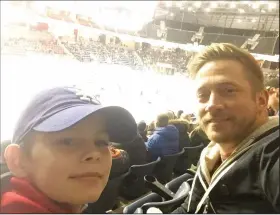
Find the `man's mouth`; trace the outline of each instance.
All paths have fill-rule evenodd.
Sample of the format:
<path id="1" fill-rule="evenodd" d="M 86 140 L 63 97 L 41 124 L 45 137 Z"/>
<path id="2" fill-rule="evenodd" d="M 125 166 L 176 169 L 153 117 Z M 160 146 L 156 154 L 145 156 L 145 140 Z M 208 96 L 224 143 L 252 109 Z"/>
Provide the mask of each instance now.
<path id="1" fill-rule="evenodd" d="M 212 123 L 220 123 L 224 122 L 229 121 L 229 118 L 217 118 L 213 119 L 207 120 L 207 124 Z"/>

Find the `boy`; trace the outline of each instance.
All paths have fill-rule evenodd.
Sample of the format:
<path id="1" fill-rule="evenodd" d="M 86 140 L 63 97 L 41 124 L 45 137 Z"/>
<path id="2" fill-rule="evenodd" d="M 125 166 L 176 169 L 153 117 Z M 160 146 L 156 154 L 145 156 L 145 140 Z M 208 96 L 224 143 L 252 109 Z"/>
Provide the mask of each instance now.
<path id="1" fill-rule="evenodd" d="M 137 133 L 137 127 L 134 119 L 130 113 L 121 107 L 104 107 L 93 97 L 86 95 L 81 91 L 75 88 L 54 88 L 40 92 L 30 103 L 21 116 L 16 126 L 13 137 L 12 144 L 6 148 L 4 156 L 12 175 L 4 186 L 1 175 L 1 213 L 81 213 L 86 203 L 97 201 L 107 183 L 112 163 L 112 159 L 109 147 L 110 141 L 132 141 Z"/>

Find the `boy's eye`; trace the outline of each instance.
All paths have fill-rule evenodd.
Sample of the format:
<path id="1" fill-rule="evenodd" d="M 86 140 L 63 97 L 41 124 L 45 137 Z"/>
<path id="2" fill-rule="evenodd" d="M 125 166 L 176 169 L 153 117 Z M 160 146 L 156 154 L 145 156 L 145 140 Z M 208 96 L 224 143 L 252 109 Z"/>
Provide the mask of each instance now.
<path id="1" fill-rule="evenodd" d="M 94 142 L 96 143 L 95 144 L 98 146 L 109 146 L 110 144 L 110 142 L 108 141 L 102 140 L 98 140 Z"/>
<path id="2" fill-rule="evenodd" d="M 58 142 L 61 144 L 66 146 L 70 146 L 74 145 L 74 143 L 73 139 L 69 138 L 66 138 L 62 139 Z"/>

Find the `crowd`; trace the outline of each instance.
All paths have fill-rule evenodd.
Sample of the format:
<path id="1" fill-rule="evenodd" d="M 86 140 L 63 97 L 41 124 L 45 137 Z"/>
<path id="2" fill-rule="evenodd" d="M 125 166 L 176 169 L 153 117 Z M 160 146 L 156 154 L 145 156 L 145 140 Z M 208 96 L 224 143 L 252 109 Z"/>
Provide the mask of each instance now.
<path id="1" fill-rule="evenodd" d="M 39 40 L 23 38 L 10 38 L 6 40 L 5 39 L 3 46 L 11 49 L 25 52 L 26 51 L 30 51 L 38 53 L 42 53 L 54 55 L 53 54 L 61 55 L 65 55 L 65 53 L 62 47 L 59 45 L 57 40 L 55 39 L 43 40 Z"/>
<path id="2" fill-rule="evenodd" d="M 191 52 L 187 53 L 186 51 L 179 49 L 169 49 L 165 50 L 164 48 L 148 48 L 144 49 L 138 49 L 137 52 L 142 59 L 144 64 L 147 66 L 153 66 L 158 64 L 156 63 L 160 63 L 169 64 L 173 67 L 180 71 L 181 70 L 186 71 L 187 65 L 189 61 L 190 57 L 194 54 Z"/>
<path id="3" fill-rule="evenodd" d="M 5 47 L 15 52 L 23 52 L 30 51 L 38 53 L 62 55 L 72 54 L 77 60 L 84 62 L 95 62 L 128 66 L 133 69 L 138 70 L 150 69 L 157 70 L 157 64 L 168 64 L 177 72 L 186 73 L 188 64 L 195 53 L 191 52 L 187 52 L 178 48 L 176 49 L 165 49 L 162 47 L 151 47 L 139 48 L 135 50 L 131 50 L 125 45 L 121 43 L 115 44 L 111 42 L 107 44 L 104 44 L 99 41 L 94 41 L 92 38 L 86 39 L 80 36 L 76 41 L 72 40 L 73 41 L 62 40 L 60 44 L 58 39 L 53 37 L 49 39 L 34 39 L 21 37 L 19 38 L 4 38 L 1 50 Z M 272 74 L 270 73 L 265 73 L 265 79 L 268 80 L 279 77 L 279 73 Z M 47 37 L 52 37 L 49 33 Z"/>
<path id="4" fill-rule="evenodd" d="M 181 206 L 170 207 L 168 212 L 179 213 L 280 213 L 279 176 L 279 81 L 275 79 L 264 84 L 264 75 L 258 64 L 248 52 L 229 44 L 216 44 L 208 47 L 193 59 L 190 65 L 191 77 L 194 77 L 199 85 L 196 92 L 197 102 L 197 125 L 194 124 L 194 114 L 185 114 L 181 110 L 176 114 L 171 111 L 159 114 L 152 123 L 142 121 L 137 124 L 131 114 L 124 108 L 115 106 L 105 107 L 98 101 L 77 88 L 53 88 L 39 93 L 29 104 L 20 117 L 15 127 L 13 138 L 4 144 L 5 150 L 1 150 L 1 213 L 69 213 L 94 212 L 94 203 L 99 201 L 107 184 L 129 172 L 133 165 L 144 166 L 176 154 L 183 150 L 193 148 L 200 145 L 204 148 L 191 168 L 193 173 L 191 187 L 191 191 Z M 127 175 L 126 182 L 130 185 L 144 180 Z M 2 164 L 6 166 L 7 173 L 2 174 Z"/>
<path id="5" fill-rule="evenodd" d="M 142 70 L 146 68 L 153 68 L 159 63 L 169 64 L 178 71 L 186 71 L 187 64 L 193 53 L 186 53 L 185 51 L 178 49 L 170 49 L 166 50 L 162 48 L 155 48 L 143 49 L 141 48 L 135 51 L 128 49 L 128 47 L 121 43 L 117 44 L 110 43 L 106 45 L 98 41 L 95 41 L 91 39 L 87 40 L 81 37 L 76 41 L 71 41 L 63 40 L 60 45 L 57 39 L 54 38 L 50 39 L 35 39 L 25 38 L 14 38 L 4 39 L 3 47 L 7 48 L 15 52 L 25 52 L 30 51 L 39 53 L 65 55 L 70 53 L 78 60 L 82 62 L 97 62 L 109 64 L 115 64 L 124 65 L 137 70 Z M 68 52 L 65 51 L 66 48 Z"/>

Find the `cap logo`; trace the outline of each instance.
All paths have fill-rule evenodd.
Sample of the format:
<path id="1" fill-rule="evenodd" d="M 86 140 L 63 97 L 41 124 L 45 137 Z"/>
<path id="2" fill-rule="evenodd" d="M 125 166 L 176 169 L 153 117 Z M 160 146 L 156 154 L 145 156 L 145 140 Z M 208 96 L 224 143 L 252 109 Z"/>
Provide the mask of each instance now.
<path id="1" fill-rule="evenodd" d="M 74 87 L 72 88 L 67 88 L 70 90 L 75 93 L 78 98 L 84 101 L 86 101 L 96 105 L 100 105 L 101 104 L 99 100 L 98 101 L 97 97 L 87 90 L 83 89 L 79 89 L 79 88 Z"/>

